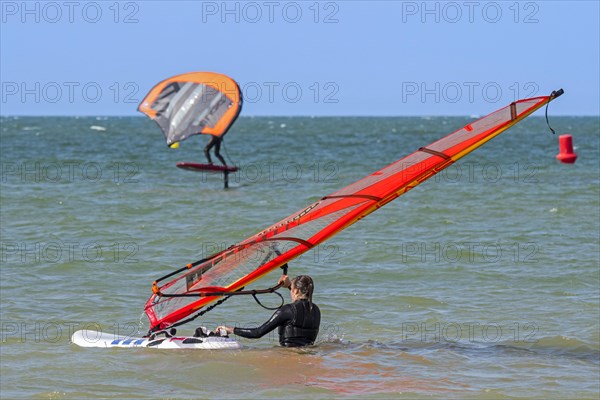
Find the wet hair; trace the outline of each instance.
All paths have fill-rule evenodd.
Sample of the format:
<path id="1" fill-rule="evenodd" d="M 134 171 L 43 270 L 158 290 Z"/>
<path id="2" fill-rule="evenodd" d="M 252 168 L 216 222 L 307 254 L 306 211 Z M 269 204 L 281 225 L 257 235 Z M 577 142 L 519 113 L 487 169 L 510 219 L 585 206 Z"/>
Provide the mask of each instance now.
<path id="1" fill-rule="evenodd" d="M 312 297 L 314 289 L 314 283 L 311 277 L 307 275 L 300 275 L 292 280 L 292 288 L 296 288 L 300 293 L 300 298 L 308 300 L 310 305 L 310 309 L 312 309 Z"/>

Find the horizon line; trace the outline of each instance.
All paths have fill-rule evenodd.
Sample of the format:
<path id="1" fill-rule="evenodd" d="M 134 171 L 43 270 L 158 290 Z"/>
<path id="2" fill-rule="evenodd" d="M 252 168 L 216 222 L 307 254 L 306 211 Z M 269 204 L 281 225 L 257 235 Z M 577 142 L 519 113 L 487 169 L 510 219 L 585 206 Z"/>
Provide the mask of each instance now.
<path id="1" fill-rule="evenodd" d="M 349 115 L 344 114 L 332 115 L 273 115 L 240 115 L 237 119 L 244 118 L 329 118 L 392 118 L 415 117 L 465 117 L 484 116 L 489 114 L 436 114 L 388 115 Z M 77 115 L 57 114 L 53 115 L 27 114 L 0 114 L 0 118 L 31 117 L 47 118 L 48 117 L 75 118 L 119 118 L 124 117 L 147 118 L 145 115 L 127 114 L 104 114 L 93 115 L 87 114 Z M 550 117 L 600 117 L 600 114 L 551 114 Z M 528 117 L 545 117 L 541 115 L 532 115 Z"/>

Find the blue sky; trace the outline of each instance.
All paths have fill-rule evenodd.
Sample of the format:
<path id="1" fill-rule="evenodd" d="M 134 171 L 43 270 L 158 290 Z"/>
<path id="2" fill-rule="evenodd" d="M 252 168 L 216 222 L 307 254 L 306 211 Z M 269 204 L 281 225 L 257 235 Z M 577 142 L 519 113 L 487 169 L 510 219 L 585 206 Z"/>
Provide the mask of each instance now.
<path id="1" fill-rule="evenodd" d="M 599 1 L 381 1 L 266 1 L 121 1 L 69 1 L 43 2 L 1 1 L 2 20 L 0 70 L 2 115 L 137 115 L 136 106 L 155 83 L 170 76 L 191 71 L 214 71 L 229 75 L 239 82 L 246 101 L 241 115 L 484 115 L 518 98 L 546 95 L 555 89 L 564 88 L 566 95 L 550 106 L 554 115 L 600 115 Z"/>

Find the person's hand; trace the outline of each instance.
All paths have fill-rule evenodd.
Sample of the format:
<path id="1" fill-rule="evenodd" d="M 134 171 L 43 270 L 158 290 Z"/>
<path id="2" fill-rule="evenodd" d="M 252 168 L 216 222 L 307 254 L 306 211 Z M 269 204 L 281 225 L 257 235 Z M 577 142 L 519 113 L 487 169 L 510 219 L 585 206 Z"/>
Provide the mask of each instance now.
<path id="1" fill-rule="evenodd" d="M 291 282 L 288 276 L 287 275 L 283 275 L 279 278 L 278 283 L 282 286 L 280 287 L 289 288 L 291 287 Z"/>
<path id="2" fill-rule="evenodd" d="M 234 328 L 225 326 L 218 326 L 214 331 L 220 334 L 221 334 L 222 331 L 227 332 L 225 333 L 229 334 L 233 333 Z"/>

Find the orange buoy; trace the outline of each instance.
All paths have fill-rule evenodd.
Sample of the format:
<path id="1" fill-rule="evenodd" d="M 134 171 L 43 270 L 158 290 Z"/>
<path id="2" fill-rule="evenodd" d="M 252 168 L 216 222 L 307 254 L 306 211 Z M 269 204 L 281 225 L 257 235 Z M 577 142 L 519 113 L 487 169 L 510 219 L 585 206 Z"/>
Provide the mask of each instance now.
<path id="1" fill-rule="evenodd" d="M 557 154 L 556 158 L 563 163 L 567 163 L 571 164 L 576 162 L 577 156 L 573 150 L 572 135 L 568 134 L 559 136 L 559 154 Z"/>

